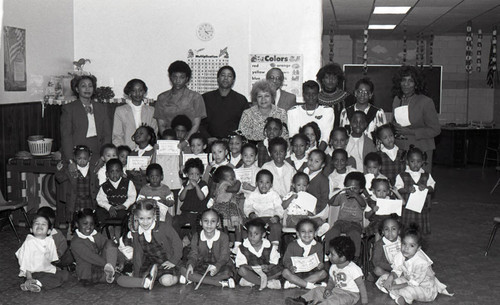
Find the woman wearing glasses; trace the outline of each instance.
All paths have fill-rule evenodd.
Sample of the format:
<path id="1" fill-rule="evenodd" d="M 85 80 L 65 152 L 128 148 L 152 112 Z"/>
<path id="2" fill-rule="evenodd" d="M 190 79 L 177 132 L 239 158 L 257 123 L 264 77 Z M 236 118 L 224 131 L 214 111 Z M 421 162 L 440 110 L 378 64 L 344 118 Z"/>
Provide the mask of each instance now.
<path id="1" fill-rule="evenodd" d="M 371 140 L 373 131 L 378 127 L 388 123 L 383 109 L 375 107 L 373 104 L 373 99 L 374 85 L 369 78 L 364 78 L 356 81 L 354 95 L 357 103 L 342 110 L 340 117 L 340 126 L 346 127 L 349 131 L 350 127 L 350 119 L 355 111 L 363 111 L 367 116 L 367 120 L 368 126 L 365 131 L 365 133 Z"/>

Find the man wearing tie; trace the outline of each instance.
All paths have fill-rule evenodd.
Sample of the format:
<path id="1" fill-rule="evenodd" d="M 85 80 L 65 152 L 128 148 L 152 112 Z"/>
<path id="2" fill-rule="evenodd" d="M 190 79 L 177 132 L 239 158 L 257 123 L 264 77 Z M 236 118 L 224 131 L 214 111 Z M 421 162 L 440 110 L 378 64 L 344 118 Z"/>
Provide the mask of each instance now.
<path id="1" fill-rule="evenodd" d="M 275 100 L 276 101 L 276 106 L 283 109 L 287 111 L 291 108 L 296 105 L 296 96 L 293 94 L 288 92 L 281 89 L 284 79 L 284 75 L 280 68 L 272 68 L 267 72 L 266 76 L 266 80 L 272 83 L 276 90 L 276 96 Z"/>

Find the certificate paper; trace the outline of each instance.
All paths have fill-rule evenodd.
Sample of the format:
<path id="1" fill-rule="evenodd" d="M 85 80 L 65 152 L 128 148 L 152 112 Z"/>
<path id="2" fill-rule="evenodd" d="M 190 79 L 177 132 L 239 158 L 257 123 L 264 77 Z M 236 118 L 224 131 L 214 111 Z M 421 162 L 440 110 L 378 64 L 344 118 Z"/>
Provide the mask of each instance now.
<path id="1" fill-rule="evenodd" d="M 127 159 L 127 170 L 137 170 L 141 169 L 145 170 L 149 164 L 151 160 L 149 156 L 128 156 Z"/>
<path id="2" fill-rule="evenodd" d="M 182 160 L 183 164 L 185 164 L 187 160 L 197 158 L 201 159 L 202 162 L 205 166 L 208 165 L 208 155 L 204 153 L 196 155 L 197 154 L 184 154 L 184 153 L 182 154 L 183 158 Z"/>
<path id="3" fill-rule="evenodd" d="M 297 195 L 298 197 L 295 199 L 298 206 L 299 206 L 303 209 L 315 214 L 315 210 L 317 202 L 317 198 L 314 196 L 306 192 L 298 192 Z"/>
<path id="4" fill-rule="evenodd" d="M 391 265 L 394 263 L 394 259 L 395 255 L 401 251 L 401 244 L 398 242 L 394 242 L 394 243 L 386 245 L 383 245 L 384 252 L 387 260 Z"/>
<path id="5" fill-rule="evenodd" d="M 234 170 L 236 177 L 236 179 L 240 181 L 242 183 L 247 182 L 253 185 L 254 183 L 255 185 L 255 178 L 253 175 L 253 169 L 251 168 L 239 168 Z"/>
<path id="6" fill-rule="evenodd" d="M 428 192 L 428 188 L 422 191 L 419 190 L 417 185 L 415 185 L 415 192 L 410 194 L 406 207 L 406 209 L 408 209 L 414 211 L 420 214 L 424 206 Z"/>
<path id="7" fill-rule="evenodd" d="M 178 140 L 158 140 L 157 142 L 158 146 L 157 155 L 180 155 L 180 149 L 178 148 L 179 142 Z"/>
<path id="8" fill-rule="evenodd" d="M 306 257 L 301 257 L 295 256 L 291 257 L 292 262 L 293 266 L 297 268 L 296 273 L 303 272 L 308 272 L 312 270 L 317 267 L 320 263 L 320 261 L 316 253 L 313 254 Z"/>
<path id="9" fill-rule="evenodd" d="M 382 199 L 377 198 L 377 203 L 376 203 L 379 209 L 376 211 L 376 215 L 389 215 L 395 213 L 399 216 L 401 216 L 402 208 L 402 200 Z"/>
<path id="10" fill-rule="evenodd" d="M 409 112 L 408 107 L 406 104 L 405 106 L 401 106 L 394 109 L 394 117 L 396 122 L 403 127 L 406 127 L 411 125 L 411 123 L 409 119 Z"/>

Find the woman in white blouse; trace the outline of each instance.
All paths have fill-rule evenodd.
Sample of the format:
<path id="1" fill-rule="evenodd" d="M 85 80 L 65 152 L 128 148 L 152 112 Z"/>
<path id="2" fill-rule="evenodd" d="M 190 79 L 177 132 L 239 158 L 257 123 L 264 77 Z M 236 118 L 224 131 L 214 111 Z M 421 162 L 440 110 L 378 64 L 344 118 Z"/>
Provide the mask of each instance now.
<path id="1" fill-rule="evenodd" d="M 157 121 L 153 118 L 154 112 L 154 107 L 144 104 L 143 101 L 146 95 L 148 89 L 144 81 L 137 79 L 131 79 L 126 85 L 124 89 L 124 93 L 127 97 L 126 104 L 116 108 L 114 116 L 112 138 L 112 142 L 115 146 L 128 145 L 133 151 L 136 146 L 135 142 L 132 140 L 132 136 L 138 127 L 145 124 L 153 128 L 157 133 Z"/>

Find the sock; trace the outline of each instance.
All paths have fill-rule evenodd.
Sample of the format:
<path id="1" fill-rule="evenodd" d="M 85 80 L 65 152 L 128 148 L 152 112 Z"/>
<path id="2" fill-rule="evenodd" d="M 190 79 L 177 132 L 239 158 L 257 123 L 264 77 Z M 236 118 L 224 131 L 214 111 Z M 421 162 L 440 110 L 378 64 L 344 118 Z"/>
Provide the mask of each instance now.
<path id="1" fill-rule="evenodd" d="M 304 288 L 309 289 L 314 289 L 315 287 L 315 285 L 313 283 L 307 282 L 306 287 Z"/>

